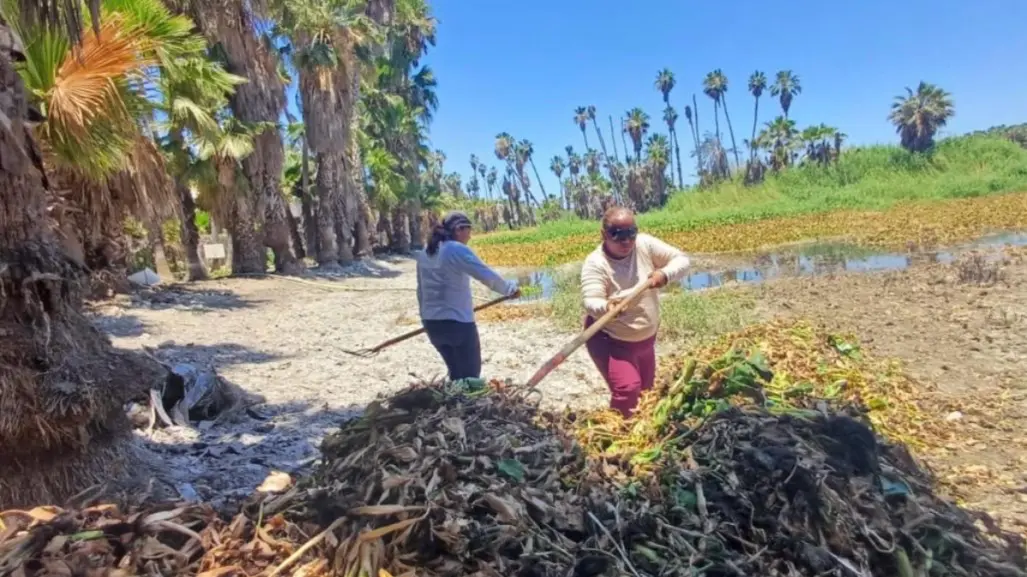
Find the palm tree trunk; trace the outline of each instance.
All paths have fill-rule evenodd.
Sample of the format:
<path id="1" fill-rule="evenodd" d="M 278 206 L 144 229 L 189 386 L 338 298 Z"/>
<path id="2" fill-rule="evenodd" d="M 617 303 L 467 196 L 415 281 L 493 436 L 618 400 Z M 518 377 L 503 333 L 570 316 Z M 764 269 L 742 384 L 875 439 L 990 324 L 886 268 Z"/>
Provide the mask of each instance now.
<path id="1" fill-rule="evenodd" d="M 302 237 L 300 233 L 299 226 L 297 220 L 293 214 L 291 208 L 287 206 L 286 214 L 293 246 L 295 247 L 295 253 L 298 259 L 302 259 L 306 257 L 306 253 Z"/>
<path id="2" fill-rule="evenodd" d="M 582 126 L 581 131 L 584 140 L 586 153 L 589 149 L 589 145 L 587 139 L 586 129 Z"/>
<path id="3" fill-rule="evenodd" d="M 614 124 L 612 119 L 612 115 L 608 115 L 611 133 L 611 137 L 612 143 L 614 150 L 614 160 L 619 163 L 619 158 L 618 151 L 616 145 L 616 132 L 614 128 Z"/>
<path id="4" fill-rule="evenodd" d="M 546 199 L 547 197 L 544 186 L 542 183 L 540 176 L 532 157 L 529 156 L 529 161 L 536 177 L 536 181 L 538 182 L 543 199 Z"/>
<path id="5" fill-rule="evenodd" d="M 318 168 L 315 182 L 315 186 L 318 192 L 317 201 L 317 229 L 318 237 L 316 260 L 320 266 L 331 266 L 338 263 L 339 257 L 335 229 L 337 206 L 340 201 L 338 197 L 338 182 L 342 168 L 341 153 L 320 153 L 317 158 Z"/>
<path id="6" fill-rule="evenodd" d="M 181 220 L 181 228 L 182 242 L 187 263 L 187 281 L 193 281 L 207 280 L 208 276 L 198 250 L 199 238 L 199 233 L 195 220 L 195 203 L 190 190 L 181 179 L 176 179 L 175 186 L 181 202 L 183 216 Z"/>
<path id="7" fill-rule="evenodd" d="M 193 281 L 207 280 L 208 276 L 198 251 L 199 235 L 195 220 L 195 202 L 188 186 L 182 178 L 175 178 L 174 185 L 180 201 L 182 213 L 181 224 L 181 239 L 187 263 L 187 281 Z M 181 128 L 170 131 L 169 136 L 172 146 L 185 146 Z"/>
<path id="8" fill-rule="evenodd" d="M 412 199 L 409 203 L 409 219 L 411 243 L 412 250 L 419 250 L 424 248 L 424 240 L 422 230 L 422 224 L 421 220 L 422 216 L 421 203 L 420 199 Z"/>
<path id="9" fill-rule="evenodd" d="M 302 144 L 301 177 L 302 190 L 300 194 L 303 220 L 303 229 L 307 256 L 312 256 L 318 254 L 318 227 L 315 215 L 314 202 L 311 195 L 309 165 L 310 161 L 309 154 L 309 147 L 304 136 Z"/>
<path id="10" fill-rule="evenodd" d="M 623 148 L 625 152 L 626 157 L 628 154 L 629 148 L 627 144 L 626 138 L 624 134 L 623 125 L 623 119 L 622 117 L 621 122 L 622 129 L 620 132 Z"/>
<path id="11" fill-rule="evenodd" d="M 721 102 L 725 113 L 725 117 L 729 128 L 729 132 L 731 139 L 733 151 L 736 167 L 739 166 L 739 157 L 733 129 L 725 100 L 726 94 L 721 94 Z"/>
<path id="12" fill-rule="evenodd" d="M 408 253 L 410 250 L 410 242 L 407 211 L 404 203 L 400 203 L 392 209 L 392 227 L 393 235 L 392 244 L 390 248 L 393 252 L 402 253 Z"/>
<path id="13" fill-rule="evenodd" d="M 675 154 L 677 167 L 678 181 L 678 188 L 683 190 L 683 184 L 682 167 L 680 153 L 680 147 L 677 133 L 675 128 L 672 133 L 672 137 L 675 149 Z M 673 179 L 673 172 L 672 177 Z"/>
<path id="14" fill-rule="evenodd" d="M 0 19 L 0 157 L 0 294 L 5 302 L 0 309 L 0 400 L 4 417 L 0 424 L 0 460 L 4 465 L 4 482 L 0 484 L 0 509 L 26 508 L 43 503 L 58 503 L 92 485 L 106 481 L 124 481 L 138 464 L 132 445 L 132 434 L 122 406 L 128 399 L 144 395 L 149 387 L 156 387 L 165 375 L 159 364 L 130 352 L 114 350 L 107 338 L 95 328 L 81 310 L 85 267 L 65 254 L 53 232 L 47 210 L 48 182 L 30 129 L 26 124 L 26 96 L 12 60 L 9 30 Z"/>
<path id="15" fill-rule="evenodd" d="M 697 104 L 697 99 L 694 92 L 692 95 L 694 117 L 695 121 L 693 128 L 696 154 L 698 162 L 699 170 L 698 174 L 701 175 L 703 163 L 700 134 L 701 132 L 700 126 L 699 111 Z"/>
<path id="16" fill-rule="evenodd" d="M 754 99 L 754 117 L 750 142 L 750 162 L 755 162 L 755 149 L 756 151 L 755 143 L 758 120 L 759 98 L 757 95 Z"/>
<path id="17" fill-rule="evenodd" d="M 600 143 L 601 149 L 604 155 L 608 162 L 609 157 L 605 142 L 600 129 L 596 120 L 592 118 L 592 123 L 594 128 L 596 132 Z"/>
<path id="18" fill-rule="evenodd" d="M 722 147 L 723 147 L 721 134 L 719 130 L 719 100 L 714 100 L 715 106 L 715 133 L 718 143 Z"/>
<path id="19" fill-rule="evenodd" d="M 351 69 L 350 74 L 349 98 L 345 101 L 350 113 L 346 127 L 348 138 L 347 150 L 350 163 L 344 188 L 344 195 L 348 209 L 347 216 L 352 221 L 353 251 L 355 258 L 372 257 L 370 214 L 368 198 L 363 184 L 364 174 L 355 127 L 359 126 L 359 110 L 357 106 L 360 96 L 360 82 L 359 63 L 355 59 L 348 64 Z M 391 12 L 391 2 L 377 0 L 368 3 L 367 11 L 374 19 L 388 19 Z"/>

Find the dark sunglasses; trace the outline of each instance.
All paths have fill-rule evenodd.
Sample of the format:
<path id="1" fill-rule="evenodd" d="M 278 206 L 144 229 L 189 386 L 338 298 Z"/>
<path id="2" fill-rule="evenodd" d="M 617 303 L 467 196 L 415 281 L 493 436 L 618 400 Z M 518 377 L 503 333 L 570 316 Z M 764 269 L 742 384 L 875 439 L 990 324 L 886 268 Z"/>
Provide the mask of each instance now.
<path id="1" fill-rule="evenodd" d="M 621 242 L 634 240 L 637 237 L 638 231 L 637 227 L 620 228 L 614 227 L 610 227 L 605 230 L 611 239 Z"/>

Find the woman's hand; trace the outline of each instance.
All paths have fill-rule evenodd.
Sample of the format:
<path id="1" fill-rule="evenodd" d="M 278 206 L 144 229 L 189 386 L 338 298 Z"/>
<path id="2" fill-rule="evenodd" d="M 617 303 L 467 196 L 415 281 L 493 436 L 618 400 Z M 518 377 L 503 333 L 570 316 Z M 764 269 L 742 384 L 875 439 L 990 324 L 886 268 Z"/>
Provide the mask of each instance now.
<path id="1" fill-rule="evenodd" d="M 517 287 L 508 296 L 514 299 L 520 298 L 521 294 L 521 288 Z"/>
<path id="2" fill-rule="evenodd" d="M 624 300 L 623 298 L 619 297 L 616 297 L 607 299 L 606 313 L 612 310 Z"/>
<path id="3" fill-rule="evenodd" d="M 649 274 L 648 281 L 650 288 L 657 289 L 664 287 L 668 284 L 669 280 L 666 274 L 661 270 L 654 270 Z"/>

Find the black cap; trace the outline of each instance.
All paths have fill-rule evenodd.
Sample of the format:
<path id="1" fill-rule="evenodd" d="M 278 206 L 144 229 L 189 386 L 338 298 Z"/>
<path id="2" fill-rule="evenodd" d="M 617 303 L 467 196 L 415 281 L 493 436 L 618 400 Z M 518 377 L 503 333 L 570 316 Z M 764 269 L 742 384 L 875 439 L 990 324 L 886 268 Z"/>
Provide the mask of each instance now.
<path id="1" fill-rule="evenodd" d="M 471 227 L 472 224 L 469 218 L 464 212 L 458 211 L 451 211 L 443 218 L 442 223 L 443 227 L 448 231 L 455 231 L 460 228 L 465 227 Z"/>

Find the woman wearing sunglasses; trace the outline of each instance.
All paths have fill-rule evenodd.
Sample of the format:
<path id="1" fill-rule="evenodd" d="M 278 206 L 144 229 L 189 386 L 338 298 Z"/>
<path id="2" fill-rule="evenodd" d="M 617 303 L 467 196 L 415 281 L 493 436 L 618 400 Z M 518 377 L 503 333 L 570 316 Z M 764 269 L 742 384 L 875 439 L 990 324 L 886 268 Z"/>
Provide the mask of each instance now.
<path id="1" fill-rule="evenodd" d="M 586 312 L 585 327 L 589 326 L 619 302 L 641 282 L 647 283 L 652 290 L 645 291 L 636 303 L 624 310 L 586 343 L 589 354 L 608 385 L 611 393 L 611 407 L 627 417 L 635 410 L 642 391 L 653 387 L 656 367 L 655 340 L 659 325 L 659 289 L 683 277 L 690 264 L 688 257 L 681 251 L 649 235 L 639 234 L 633 211 L 622 207 L 613 207 L 606 212 L 602 221 L 602 242 L 585 260 L 581 274 L 581 291 Z"/>
<path id="2" fill-rule="evenodd" d="M 417 256 L 417 296 L 422 323 L 431 343 L 442 357 L 447 367 L 450 379 L 479 378 L 481 370 L 481 353 L 479 335 L 475 321 L 470 282 L 472 277 L 497 293 L 517 297 L 520 290 L 516 282 L 504 280 L 498 273 L 483 263 L 467 245 L 471 235 L 471 221 L 464 212 L 454 211 L 447 214 L 439 225 L 435 226 L 425 251 Z"/>

